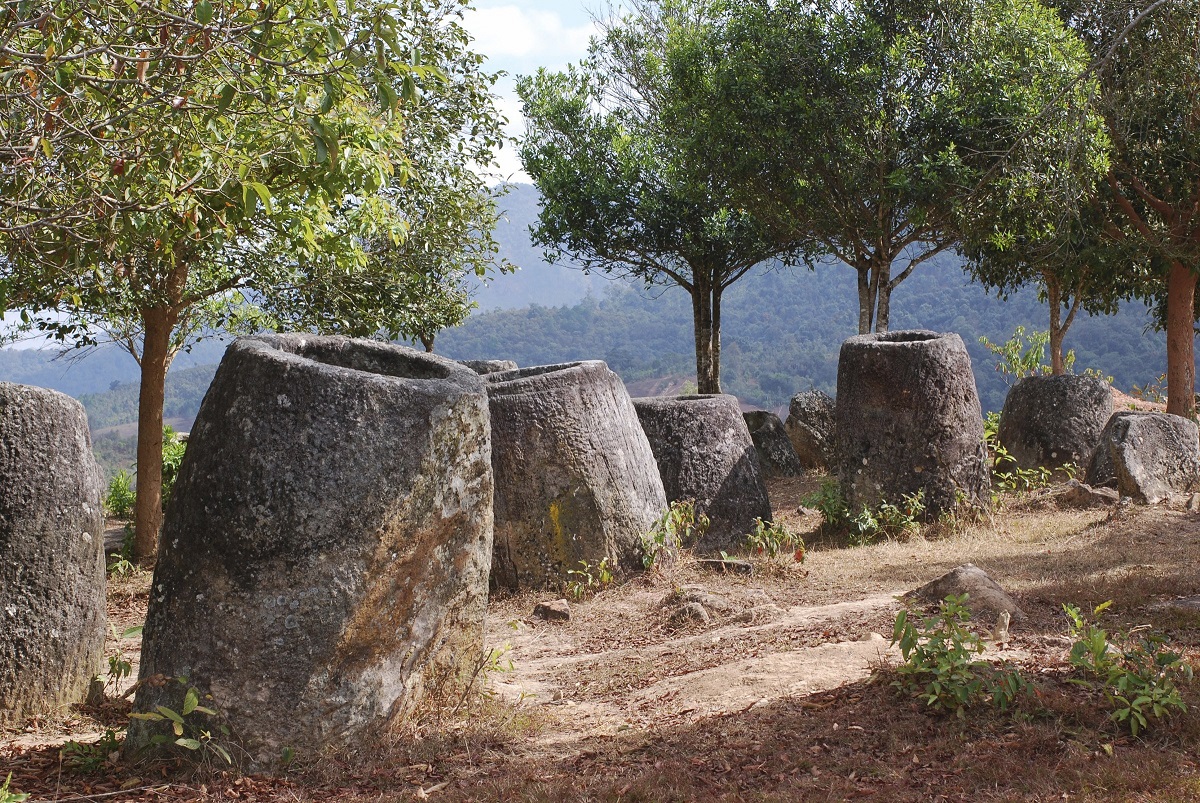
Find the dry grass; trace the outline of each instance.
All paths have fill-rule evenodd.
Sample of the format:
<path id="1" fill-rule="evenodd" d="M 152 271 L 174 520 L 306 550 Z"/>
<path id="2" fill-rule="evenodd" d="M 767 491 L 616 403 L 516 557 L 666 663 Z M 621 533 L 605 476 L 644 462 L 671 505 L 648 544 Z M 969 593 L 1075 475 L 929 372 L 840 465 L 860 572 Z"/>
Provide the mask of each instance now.
<path id="1" fill-rule="evenodd" d="M 1196 765 L 1200 696 L 1194 686 L 1183 690 L 1192 709 L 1135 740 L 1110 721 L 1101 696 L 1066 682 L 1063 603 L 1089 608 L 1110 599 L 1109 629 L 1149 625 L 1164 632 L 1195 661 L 1200 660 L 1200 612 L 1162 604 L 1200 592 L 1200 516 L 1168 507 L 1135 509 L 1126 514 L 1057 511 L 1038 498 L 1015 502 L 988 519 L 945 535 L 842 549 L 818 531 L 819 517 L 802 509 L 801 499 L 817 487 L 820 477 L 772 483 L 776 517 L 804 534 L 810 548 L 803 566 L 786 559 L 759 563 L 755 577 L 710 574 L 686 558 L 669 570 L 629 581 L 574 605 L 570 623 L 545 623 L 529 615 L 542 593 L 494 599 L 489 614 L 490 647 L 512 642 L 516 671 L 492 673 L 490 697 L 473 698 L 454 717 L 429 717 L 349 753 L 302 757 L 283 779 L 241 778 L 231 774 L 181 775 L 176 767 L 113 767 L 96 777 L 65 771 L 57 749 L 72 734 L 95 732 L 105 724 L 84 712 L 71 712 L 54 731 L 0 735 L 0 777 L 13 769 L 15 786 L 51 800 L 81 799 L 131 783 L 138 791 L 98 799 L 351 801 L 420 799 L 548 801 L 791 800 L 1011 800 L 1182 801 L 1200 798 L 1200 772 Z M 763 664 L 825 645 L 890 631 L 894 607 L 828 606 L 911 589 L 966 561 L 982 567 L 1010 591 L 1029 615 L 1027 626 L 1013 633 L 1016 658 L 1040 690 L 1027 718 L 985 713 L 963 720 L 931 714 L 891 688 L 888 668 L 815 693 L 785 694 L 721 712 L 680 712 L 646 693 L 666 682 L 686 686 L 722 667 Z M 661 604 L 677 589 L 694 584 L 727 599 L 742 619 L 672 625 Z M 146 576 L 113 584 L 109 614 L 122 627 L 144 616 Z M 519 700 L 512 690 L 540 682 L 536 698 Z"/>

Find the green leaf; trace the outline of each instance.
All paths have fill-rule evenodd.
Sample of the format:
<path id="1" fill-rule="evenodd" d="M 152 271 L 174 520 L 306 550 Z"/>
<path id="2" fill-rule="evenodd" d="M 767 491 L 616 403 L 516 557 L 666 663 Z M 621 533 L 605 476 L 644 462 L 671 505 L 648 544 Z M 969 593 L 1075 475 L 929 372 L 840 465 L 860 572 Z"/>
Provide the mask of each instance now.
<path id="1" fill-rule="evenodd" d="M 189 688 L 185 695 L 182 708 L 182 712 L 183 716 L 186 716 L 195 710 L 199 702 L 197 693 L 194 688 Z"/>
<path id="2" fill-rule="evenodd" d="M 196 7 L 196 19 L 203 25 L 208 25 L 211 21 L 213 17 L 213 9 L 209 0 L 201 0 Z"/>
<path id="3" fill-rule="evenodd" d="M 198 740 L 190 738 L 179 738 L 175 740 L 175 744 L 183 747 L 189 750 L 200 750 L 201 744 Z"/>
<path id="4" fill-rule="evenodd" d="M 236 95 L 236 88 L 232 85 L 226 84 L 219 92 L 216 110 L 218 114 L 224 113 L 230 106 Z"/>

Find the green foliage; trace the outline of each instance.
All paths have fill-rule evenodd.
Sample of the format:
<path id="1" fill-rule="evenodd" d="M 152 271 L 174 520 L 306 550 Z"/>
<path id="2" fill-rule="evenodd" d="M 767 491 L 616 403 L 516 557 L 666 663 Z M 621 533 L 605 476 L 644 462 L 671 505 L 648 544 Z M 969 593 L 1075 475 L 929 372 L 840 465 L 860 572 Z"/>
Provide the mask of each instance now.
<path id="1" fill-rule="evenodd" d="M 1070 653 L 1070 664 L 1085 673 L 1085 678 L 1074 681 L 1091 689 L 1098 685 L 1112 709 L 1110 716 L 1117 724 L 1127 726 L 1134 737 L 1157 721 L 1188 710 L 1176 683 L 1193 680 L 1193 669 L 1179 653 L 1165 649 L 1165 638 L 1155 633 L 1140 633 L 1136 639 L 1130 634 L 1120 634 L 1114 644 L 1106 630 L 1098 626 L 1097 619 L 1111 605 L 1110 601 L 1097 606 L 1090 617 L 1085 617 L 1075 605 L 1063 605 L 1074 640 Z"/>
<path id="2" fill-rule="evenodd" d="M 170 500 L 186 448 L 186 442 L 169 426 L 165 426 L 163 432 L 162 459 L 162 490 L 161 495 L 164 512 Z"/>
<path id="3" fill-rule="evenodd" d="M 882 539 L 902 538 L 919 530 L 926 510 L 923 489 L 911 494 L 903 494 L 899 504 L 883 501 L 875 510 L 864 506 L 856 513 L 852 514 L 836 480 L 828 479 L 823 482 L 818 491 L 804 498 L 803 504 L 812 507 L 822 514 L 826 527 L 835 532 L 845 532 L 852 546 L 865 546 Z"/>
<path id="4" fill-rule="evenodd" d="M 9 772 L 4 783 L 0 785 L 0 803 L 23 803 L 30 798 L 30 794 L 17 792 L 11 788 L 12 773 Z"/>
<path id="5" fill-rule="evenodd" d="M 970 617 L 965 596 L 950 596 L 940 603 L 938 613 L 914 623 L 907 610 L 897 613 L 891 644 L 899 646 L 903 662 L 896 669 L 899 678 L 893 684 L 899 691 L 922 701 L 933 710 L 954 712 L 961 720 L 969 708 L 985 703 L 1002 712 L 1011 709 L 1030 693 L 1031 685 L 1015 670 L 1000 669 L 976 657 L 985 650 L 982 641 L 968 626 Z"/>
<path id="6" fill-rule="evenodd" d="M 132 476 L 126 471 L 121 469 L 110 481 L 103 500 L 103 504 L 108 515 L 120 518 L 128 518 L 132 515 L 136 498 L 132 485 Z"/>
<path id="7" fill-rule="evenodd" d="M 1166 392 L 1165 388 L 1166 374 L 1160 374 L 1155 380 L 1148 381 L 1141 385 L 1134 384 L 1130 393 L 1134 398 L 1155 403 L 1164 403 L 1166 400 Z"/>
<path id="8" fill-rule="evenodd" d="M 114 730 L 107 729 L 102 737 L 93 743 L 84 745 L 73 740 L 67 742 L 63 747 L 61 753 L 64 764 L 74 771 L 86 774 L 95 774 L 116 763 L 119 758 L 122 741 Z M 0 802 L 4 797 L 0 796 Z"/>
<path id="9" fill-rule="evenodd" d="M 920 490 L 915 493 L 903 494 L 899 504 L 883 501 L 874 511 L 865 506 L 855 515 L 849 518 L 848 523 L 850 543 L 855 546 L 865 546 L 882 539 L 888 540 L 902 538 L 919 531 L 926 508 L 924 501 L 924 491 Z"/>
<path id="10" fill-rule="evenodd" d="M 755 517 L 753 531 L 747 535 L 746 546 L 751 554 L 774 558 L 781 554 L 790 553 L 796 562 L 803 562 L 805 555 L 805 545 L 802 537 L 791 532 L 786 526 Z"/>
<path id="11" fill-rule="evenodd" d="M 1049 375 L 1052 368 L 1044 362 L 1046 345 L 1049 341 L 1049 331 L 1034 331 L 1026 335 L 1026 327 L 1018 325 L 1010 339 L 1001 344 L 993 343 L 985 337 L 980 337 L 979 341 L 996 359 L 995 370 L 1003 376 L 1007 384 L 1028 376 Z M 1068 373 L 1075 360 L 1074 352 L 1070 350 L 1065 357 Z"/>
<path id="12" fill-rule="evenodd" d="M 207 761 L 213 756 L 219 757 L 227 764 L 232 764 L 232 759 L 227 747 L 222 744 L 214 737 L 209 718 L 217 718 L 219 713 L 210 707 L 201 704 L 200 694 L 196 688 L 189 685 L 187 679 L 180 677 L 173 680 L 186 689 L 180 709 L 176 710 L 164 705 L 156 706 L 156 710 L 151 712 L 133 712 L 130 716 L 136 719 L 167 724 L 171 733 L 157 733 L 150 737 L 150 743 L 159 746 L 173 745 L 188 751 L 201 761 Z M 216 724 L 217 733 L 228 738 L 230 730 L 222 724 Z M 212 695 L 206 695 L 205 700 L 212 700 Z"/>
<path id="13" fill-rule="evenodd" d="M 693 543 L 701 538 L 707 532 L 710 522 L 706 514 L 696 512 L 695 500 L 685 500 L 672 501 L 650 531 L 641 535 L 642 559 L 644 568 L 649 571 L 656 567 L 663 568 L 674 564 L 682 547 Z"/>
<path id="14" fill-rule="evenodd" d="M 1047 487 L 1051 484 L 1055 472 L 1044 466 L 1025 468 L 1019 467 L 1008 451 L 999 441 L 998 433 L 999 425 L 999 413 L 989 413 L 984 420 L 984 440 L 992 461 L 992 500 L 994 504 L 999 502 L 1003 493 L 1021 494 Z M 1069 479 L 1075 478 L 1079 467 L 1072 463 L 1066 463 L 1057 470 Z"/>
<path id="15" fill-rule="evenodd" d="M 604 557 L 595 565 L 586 560 L 578 561 L 579 569 L 571 569 L 566 572 L 569 578 L 566 584 L 566 592 L 576 600 L 582 599 L 590 594 L 598 592 L 611 585 L 616 579 L 608 557 Z"/>

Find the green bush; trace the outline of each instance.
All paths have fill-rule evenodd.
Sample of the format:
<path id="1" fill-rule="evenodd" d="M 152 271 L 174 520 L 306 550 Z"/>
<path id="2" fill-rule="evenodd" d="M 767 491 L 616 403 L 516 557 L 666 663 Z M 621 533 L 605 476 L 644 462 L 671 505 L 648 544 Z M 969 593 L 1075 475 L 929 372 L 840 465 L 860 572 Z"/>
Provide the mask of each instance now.
<path id="1" fill-rule="evenodd" d="M 1176 682 L 1192 681 L 1193 670 L 1180 654 L 1164 648 L 1166 640 L 1158 634 L 1144 633 L 1135 639 L 1128 634 L 1119 634 L 1113 644 L 1108 633 L 1095 622 L 1111 604 L 1111 600 L 1095 608 L 1090 619 L 1082 615 L 1075 605 L 1063 605 L 1075 640 L 1070 653 L 1070 664 L 1085 673 L 1085 677 L 1072 681 L 1088 688 L 1099 688 L 1112 708 L 1111 719 L 1129 728 L 1133 736 L 1146 729 L 1156 720 L 1169 718 L 1177 711 L 1186 712 L 1187 707 Z"/>
<path id="2" fill-rule="evenodd" d="M 162 506 L 165 511 L 171 497 L 183 457 L 186 450 L 186 442 L 169 426 L 165 426 L 163 432 L 162 461 Z"/>
<path id="3" fill-rule="evenodd" d="M 650 531 L 641 536 L 644 568 L 649 571 L 657 566 L 662 567 L 674 563 L 681 547 L 686 544 L 691 544 L 700 539 L 707 532 L 710 522 L 707 516 L 696 511 L 694 500 L 677 500 L 671 502 Z"/>
<path id="4" fill-rule="evenodd" d="M 755 517 L 754 531 L 747 536 L 747 547 L 751 554 L 764 555 L 772 558 L 785 553 L 792 553 L 797 562 L 803 562 L 805 554 L 805 545 L 803 540 L 800 536 L 789 531 L 784 525 L 771 522 L 766 522 L 762 519 Z"/>
<path id="5" fill-rule="evenodd" d="M 938 613 L 914 623 L 908 611 L 899 611 L 895 621 L 891 644 L 899 646 L 903 661 L 897 668 L 898 680 L 892 684 L 902 692 L 923 701 L 930 709 L 953 712 L 963 719 L 967 709 L 984 703 L 1002 711 L 1010 710 L 1023 698 L 1029 696 L 1032 687 L 1017 670 L 1000 668 L 976 657 L 984 651 L 982 639 L 968 628 L 970 614 L 965 605 L 967 597 L 950 596 L 940 603 Z"/>
<path id="6" fill-rule="evenodd" d="M 132 478 L 128 471 L 121 470 L 110 481 L 103 500 L 103 505 L 108 515 L 120 518 L 129 518 L 133 513 L 136 500 L 136 496 L 132 486 Z"/>

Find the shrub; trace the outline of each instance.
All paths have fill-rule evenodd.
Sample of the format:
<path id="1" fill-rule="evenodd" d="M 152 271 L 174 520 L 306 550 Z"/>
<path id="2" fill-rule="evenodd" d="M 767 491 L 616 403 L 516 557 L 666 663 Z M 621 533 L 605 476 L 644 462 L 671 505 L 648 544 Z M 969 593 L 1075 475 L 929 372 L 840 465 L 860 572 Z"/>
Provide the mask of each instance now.
<path id="1" fill-rule="evenodd" d="M 940 603 L 938 613 L 914 623 L 908 611 L 899 611 L 895 621 L 891 644 L 899 646 L 903 661 L 897 668 L 898 679 L 892 685 L 902 692 L 923 701 L 930 709 L 954 712 L 960 718 L 964 718 L 966 709 L 985 703 L 1001 711 L 1008 710 L 1029 694 L 1032 687 L 1017 670 L 999 668 L 975 657 L 985 650 L 980 637 L 967 627 L 971 615 L 965 606 L 966 594 L 960 597 L 950 596 Z"/>
<path id="2" fill-rule="evenodd" d="M 696 511 L 694 500 L 678 500 L 671 503 L 650 531 L 640 536 L 643 554 L 643 565 L 646 570 L 673 564 L 682 545 L 699 540 L 707 532 L 710 522 L 707 516 Z"/>
<path id="3" fill-rule="evenodd" d="M 108 515 L 120 518 L 129 518 L 133 514 L 136 498 L 132 485 L 132 476 L 125 470 L 120 470 L 110 481 L 103 500 L 103 505 Z"/>
<path id="4" fill-rule="evenodd" d="M 753 532 L 747 535 L 747 547 L 752 554 L 763 555 L 772 558 L 785 553 L 792 553 L 796 562 L 803 562 L 805 555 L 805 545 L 803 540 L 800 536 L 789 531 L 784 525 L 765 521 L 756 517 Z"/>

